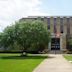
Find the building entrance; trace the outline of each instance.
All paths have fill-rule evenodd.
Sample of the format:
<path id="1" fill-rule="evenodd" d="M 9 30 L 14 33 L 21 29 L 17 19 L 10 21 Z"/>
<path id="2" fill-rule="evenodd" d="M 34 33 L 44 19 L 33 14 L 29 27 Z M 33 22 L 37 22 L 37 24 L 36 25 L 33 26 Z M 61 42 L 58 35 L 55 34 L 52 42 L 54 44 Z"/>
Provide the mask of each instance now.
<path id="1" fill-rule="evenodd" d="M 60 50 L 60 38 L 52 38 L 51 41 L 51 50 Z"/>

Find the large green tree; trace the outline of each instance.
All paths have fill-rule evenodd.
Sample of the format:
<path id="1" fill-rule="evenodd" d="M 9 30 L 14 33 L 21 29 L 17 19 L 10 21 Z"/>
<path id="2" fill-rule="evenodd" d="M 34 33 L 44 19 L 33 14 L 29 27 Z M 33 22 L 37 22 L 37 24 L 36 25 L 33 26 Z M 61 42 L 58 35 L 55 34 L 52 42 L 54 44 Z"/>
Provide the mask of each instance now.
<path id="1" fill-rule="evenodd" d="M 14 48 L 15 44 L 17 44 L 20 48 L 21 50 L 22 48 L 22 55 L 24 52 L 26 56 L 27 52 L 27 49 L 32 48 L 30 47 L 34 48 L 38 48 L 41 44 L 43 46 L 47 46 L 50 40 L 50 33 L 48 31 L 47 27 L 45 23 L 39 20 L 35 20 L 33 21 L 29 21 L 15 22 L 15 25 L 10 26 L 6 28 L 5 29 L 0 37 L 1 37 L 1 41 L 0 42 L 1 42 L 3 47 L 6 48 Z"/>

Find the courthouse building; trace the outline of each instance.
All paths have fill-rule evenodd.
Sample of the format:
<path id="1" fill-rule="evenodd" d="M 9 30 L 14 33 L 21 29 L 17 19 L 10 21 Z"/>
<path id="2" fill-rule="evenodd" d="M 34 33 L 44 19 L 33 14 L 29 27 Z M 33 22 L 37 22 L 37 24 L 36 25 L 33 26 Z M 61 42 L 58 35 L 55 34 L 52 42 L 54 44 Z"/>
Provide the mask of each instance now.
<path id="1" fill-rule="evenodd" d="M 48 27 L 48 29 L 51 33 L 51 42 L 50 42 L 48 47 L 50 47 L 47 49 L 52 50 L 58 50 L 63 51 L 67 49 L 67 47 L 66 43 L 67 45 L 66 40 L 68 35 L 69 37 L 72 33 L 72 17 L 70 16 L 40 16 L 41 20 L 44 21 L 45 25 L 46 23 Z M 24 18 L 20 19 L 20 21 L 27 20 L 34 20 L 39 19 L 39 16 L 31 16 Z"/>

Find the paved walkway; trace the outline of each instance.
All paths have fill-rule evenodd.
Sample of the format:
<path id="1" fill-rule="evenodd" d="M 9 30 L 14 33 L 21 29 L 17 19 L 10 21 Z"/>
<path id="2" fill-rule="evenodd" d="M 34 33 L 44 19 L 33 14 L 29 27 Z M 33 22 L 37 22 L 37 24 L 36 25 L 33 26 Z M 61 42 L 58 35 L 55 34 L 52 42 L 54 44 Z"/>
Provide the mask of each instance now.
<path id="1" fill-rule="evenodd" d="M 49 55 L 51 57 L 49 58 L 44 60 L 33 72 L 72 72 L 72 64 L 70 63 L 66 60 L 65 60 L 61 54 L 59 55 L 60 54 L 54 55 L 55 54 L 51 55 L 53 54 Z"/>

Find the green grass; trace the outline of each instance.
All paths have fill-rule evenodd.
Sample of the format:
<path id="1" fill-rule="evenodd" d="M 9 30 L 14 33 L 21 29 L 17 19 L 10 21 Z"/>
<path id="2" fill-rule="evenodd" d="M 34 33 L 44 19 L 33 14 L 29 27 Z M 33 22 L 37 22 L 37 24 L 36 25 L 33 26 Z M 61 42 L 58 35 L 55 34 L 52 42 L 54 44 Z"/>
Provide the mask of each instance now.
<path id="1" fill-rule="evenodd" d="M 72 61 L 72 55 L 64 55 L 64 58 L 68 60 L 68 61 Z"/>
<path id="2" fill-rule="evenodd" d="M 35 68 L 36 67 L 46 58 L 48 57 L 46 56 L 34 56 L 30 55 L 26 57 L 19 56 L 21 55 L 19 54 L 0 54 L 0 72 L 32 72 Z"/>

